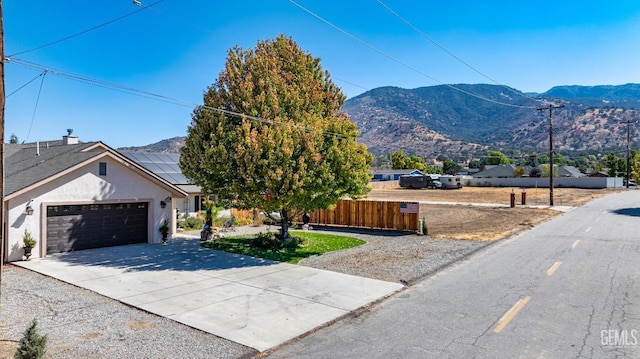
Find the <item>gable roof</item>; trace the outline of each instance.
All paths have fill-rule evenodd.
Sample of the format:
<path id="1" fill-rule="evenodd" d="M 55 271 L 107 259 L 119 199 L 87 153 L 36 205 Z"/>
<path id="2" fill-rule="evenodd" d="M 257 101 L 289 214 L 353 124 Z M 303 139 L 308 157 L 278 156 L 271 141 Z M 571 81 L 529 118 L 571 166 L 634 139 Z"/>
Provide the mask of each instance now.
<path id="1" fill-rule="evenodd" d="M 514 171 L 516 167 L 515 165 L 507 164 L 503 164 L 499 165 L 492 165 L 494 166 L 489 165 L 485 166 L 485 170 L 473 174 L 473 178 L 484 178 L 488 177 L 497 178 L 514 177 Z"/>
<path id="2" fill-rule="evenodd" d="M 579 171 L 579 169 L 574 166 L 559 166 L 558 169 L 558 176 L 563 177 L 571 177 L 578 178 L 583 177 L 586 175 Z"/>
<path id="3" fill-rule="evenodd" d="M 415 169 L 373 169 L 373 171 L 374 175 L 379 174 L 398 175 L 422 174 L 421 170 Z"/>
<path id="4" fill-rule="evenodd" d="M 5 182 L 5 194 L 8 195 L 32 185 L 65 170 L 76 164 L 87 160 L 96 155 L 96 152 L 83 152 L 83 150 L 96 144 L 96 142 L 89 142 L 80 144 L 68 145 L 47 145 L 31 143 L 22 145 L 14 144 L 5 144 L 6 153 Z"/>
<path id="5" fill-rule="evenodd" d="M 5 144 L 5 200 L 26 191 L 34 187 L 59 177 L 71 170 L 107 156 L 116 160 L 135 170 L 143 176 L 151 179 L 178 196 L 186 196 L 186 192 L 115 151 L 100 141 L 65 145 L 56 143 L 52 144 Z"/>

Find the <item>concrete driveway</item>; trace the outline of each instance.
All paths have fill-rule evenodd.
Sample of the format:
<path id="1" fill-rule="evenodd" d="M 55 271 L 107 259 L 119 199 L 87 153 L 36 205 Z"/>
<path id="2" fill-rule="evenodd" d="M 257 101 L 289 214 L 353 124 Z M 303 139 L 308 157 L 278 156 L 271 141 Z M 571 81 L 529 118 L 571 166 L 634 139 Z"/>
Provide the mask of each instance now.
<path id="1" fill-rule="evenodd" d="M 398 284 L 260 259 L 201 248 L 197 239 L 172 240 L 168 245 L 140 244 L 70 252 L 14 264 L 93 291 L 127 304 L 256 349 L 262 351 L 270 349 L 367 304 L 398 291 L 402 286 Z"/>

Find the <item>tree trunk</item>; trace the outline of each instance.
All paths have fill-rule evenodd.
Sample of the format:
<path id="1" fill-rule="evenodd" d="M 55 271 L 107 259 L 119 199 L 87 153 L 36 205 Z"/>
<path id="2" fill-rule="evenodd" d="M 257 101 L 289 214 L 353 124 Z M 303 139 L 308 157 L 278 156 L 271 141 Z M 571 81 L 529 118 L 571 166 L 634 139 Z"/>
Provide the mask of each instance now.
<path id="1" fill-rule="evenodd" d="M 280 221 L 281 219 L 280 228 L 280 239 L 281 241 L 285 241 L 288 237 L 289 236 L 288 232 L 289 226 L 289 221 L 288 212 L 285 208 L 280 211 Z"/>

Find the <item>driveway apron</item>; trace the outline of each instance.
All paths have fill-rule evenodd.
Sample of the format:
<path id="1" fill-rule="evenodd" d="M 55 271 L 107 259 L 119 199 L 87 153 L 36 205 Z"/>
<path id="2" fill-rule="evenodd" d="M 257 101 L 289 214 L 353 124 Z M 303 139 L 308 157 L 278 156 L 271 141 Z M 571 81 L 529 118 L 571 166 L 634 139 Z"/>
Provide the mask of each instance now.
<path id="1" fill-rule="evenodd" d="M 382 281 L 201 248 L 197 239 L 172 240 L 168 245 L 140 244 L 68 252 L 14 264 L 101 294 L 127 304 L 253 348 L 263 352 L 372 302 L 402 289 L 400 284 Z"/>

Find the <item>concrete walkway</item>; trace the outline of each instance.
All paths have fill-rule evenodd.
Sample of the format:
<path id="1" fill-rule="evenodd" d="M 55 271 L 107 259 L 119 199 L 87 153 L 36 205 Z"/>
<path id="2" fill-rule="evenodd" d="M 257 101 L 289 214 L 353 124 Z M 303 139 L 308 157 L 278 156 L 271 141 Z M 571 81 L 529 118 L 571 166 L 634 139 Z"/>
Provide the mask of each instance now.
<path id="1" fill-rule="evenodd" d="M 272 348 L 365 305 L 400 290 L 403 285 L 300 266 L 270 261 L 201 248 L 198 240 L 180 239 L 165 245 L 141 244 L 70 252 L 14 264 L 93 291 L 147 311 L 256 349 L 262 351 Z"/>

